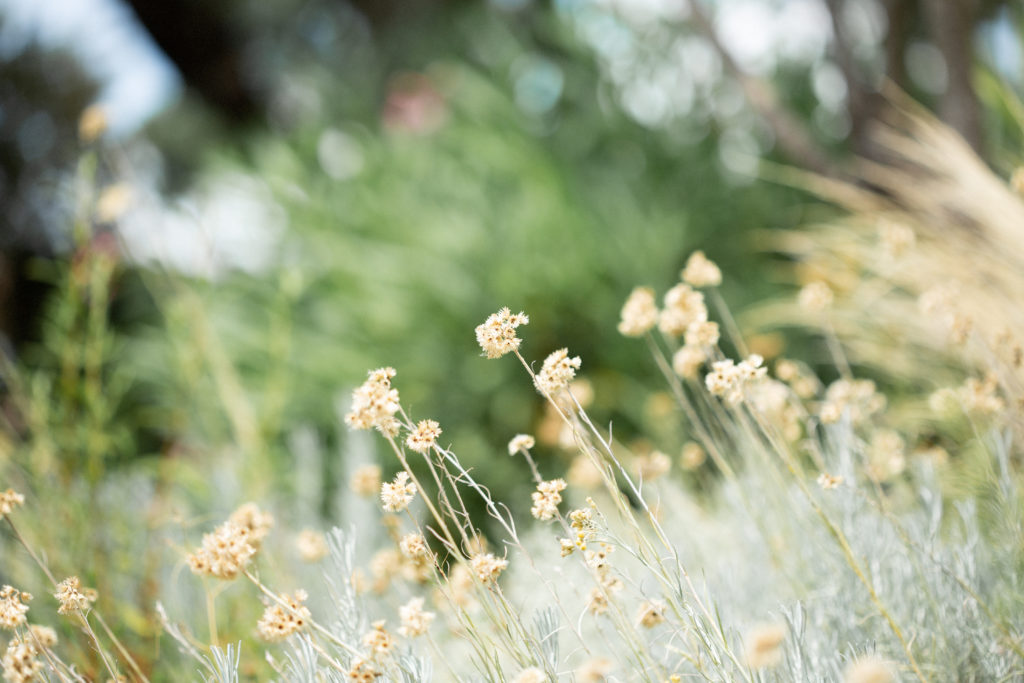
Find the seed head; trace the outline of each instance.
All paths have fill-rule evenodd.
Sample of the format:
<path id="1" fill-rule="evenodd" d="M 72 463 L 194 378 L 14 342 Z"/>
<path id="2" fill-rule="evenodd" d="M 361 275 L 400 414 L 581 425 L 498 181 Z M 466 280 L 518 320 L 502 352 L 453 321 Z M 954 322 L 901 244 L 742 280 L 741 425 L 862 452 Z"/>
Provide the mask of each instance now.
<path id="1" fill-rule="evenodd" d="M 678 337 L 684 335 L 688 327 L 693 323 L 706 321 L 708 315 L 703 294 L 693 289 L 687 284 L 680 283 L 666 293 L 664 299 L 664 307 L 660 314 L 658 324 L 659 328 L 664 334 L 674 337 Z"/>
<path id="2" fill-rule="evenodd" d="M 507 306 L 496 313 L 489 316 L 486 321 L 475 329 L 477 341 L 488 359 L 498 358 L 508 353 L 518 350 L 522 340 L 515 336 L 515 331 L 519 326 L 528 324 L 530 318 L 522 312 L 513 315 Z"/>
<path id="3" fill-rule="evenodd" d="M 21 507 L 24 503 L 24 496 L 10 488 L 5 491 L 0 492 L 0 519 L 11 513 L 16 507 Z"/>
<path id="4" fill-rule="evenodd" d="M 311 529 L 305 529 L 300 532 L 296 538 L 296 546 L 301 559 L 305 562 L 310 563 L 314 563 L 318 562 L 328 554 L 329 548 L 324 534 L 318 531 Z"/>
<path id="5" fill-rule="evenodd" d="M 693 379 L 697 377 L 698 371 L 707 359 L 705 352 L 699 347 L 687 345 L 683 345 L 673 356 L 673 370 L 681 377 L 689 379 Z"/>
<path id="6" fill-rule="evenodd" d="M 566 488 L 567 484 L 562 478 L 548 481 L 543 481 L 538 484 L 536 491 L 532 493 L 533 506 L 530 513 L 537 519 L 544 521 L 553 519 L 557 514 L 559 505 L 562 500 L 561 492 Z"/>
<path id="7" fill-rule="evenodd" d="M 394 639 L 391 635 L 384 627 L 386 622 L 383 620 L 378 620 L 371 625 L 371 630 L 366 633 L 362 638 L 362 645 L 370 651 L 371 658 L 376 659 L 384 656 L 388 654 L 394 646 Z"/>
<path id="8" fill-rule="evenodd" d="M 831 289 L 823 282 L 819 281 L 815 281 L 804 286 L 799 293 L 798 298 L 798 305 L 803 309 L 809 312 L 816 313 L 824 311 L 830 307 L 833 301 L 833 294 Z"/>
<path id="9" fill-rule="evenodd" d="M 60 582 L 57 587 L 57 591 L 53 596 L 61 603 L 57 613 L 65 615 L 78 613 L 85 614 L 97 599 L 98 595 L 94 589 L 82 588 L 80 580 L 77 576 L 71 576 Z"/>
<path id="10" fill-rule="evenodd" d="M 518 434 L 509 441 L 508 446 L 509 455 L 513 455 L 518 452 L 523 451 L 528 451 L 535 446 L 535 439 L 532 435 L 526 434 Z"/>
<path id="11" fill-rule="evenodd" d="M 629 295 L 621 311 L 621 320 L 618 326 L 618 331 L 625 336 L 632 337 L 641 337 L 657 324 L 659 315 L 654 292 L 650 287 L 636 287 Z"/>
<path id="12" fill-rule="evenodd" d="M 639 606 L 636 620 L 642 627 L 650 629 L 664 622 L 666 618 L 666 614 L 667 606 L 662 600 L 647 600 Z"/>
<path id="13" fill-rule="evenodd" d="M 410 482 L 410 477 L 407 472 L 401 471 L 396 476 L 393 482 L 386 482 L 382 485 L 380 494 L 384 510 L 390 512 L 400 512 L 406 510 L 413 499 L 417 491 L 415 483 Z"/>
<path id="14" fill-rule="evenodd" d="M 248 529 L 228 520 L 211 532 L 203 536 L 201 547 L 186 558 L 193 573 L 227 580 L 235 578 L 248 564 L 257 551 L 250 541 L 250 533 Z"/>
<path id="15" fill-rule="evenodd" d="M 422 420 L 417 425 L 416 429 L 409 434 L 406 443 L 411 450 L 424 454 L 428 452 L 435 445 L 437 437 L 443 432 L 435 420 Z"/>
<path id="16" fill-rule="evenodd" d="M 483 553 L 475 556 L 470 560 L 470 564 L 473 571 L 482 583 L 487 584 L 496 581 L 499 576 L 508 566 L 508 560 L 496 558 L 492 553 Z"/>
<path id="17" fill-rule="evenodd" d="M 762 669 L 777 665 L 782 660 L 782 645 L 787 634 L 786 627 L 781 624 L 765 624 L 754 627 L 746 636 L 745 662 L 753 669 Z"/>
<path id="18" fill-rule="evenodd" d="M 349 484 L 350 490 L 359 495 L 365 497 L 373 496 L 377 495 L 381 487 L 381 468 L 377 465 L 364 465 L 355 470 L 350 480 Z"/>
<path id="19" fill-rule="evenodd" d="M 3 680 L 9 683 L 29 683 L 37 680 L 43 668 L 42 664 L 37 658 L 38 653 L 33 643 L 24 641 L 19 636 L 10 641 L 2 659 Z"/>
<path id="20" fill-rule="evenodd" d="M 875 656 L 864 656 L 851 663 L 844 672 L 843 683 L 893 683 L 897 680 L 889 663 Z"/>
<path id="21" fill-rule="evenodd" d="M 581 359 L 577 357 L 569 358 L 567 349 L 563 348 L 553 352 L 545 359 L 541 371 L 535 376 L 534 383 L 539 392 L 545 395 L 552 396 L 559 389 L 568 385 L 575 376 L 575 372 L 581 367 Z"/>
<path id="22" fill-rule="evenodd" d="M 247 530 L 249 534 L 248 539 L 249 544 L 258 551 L 273 525 L 274 519 L 271 514 L 262 512 L 255 503 L 248 502 L 244 504 L 234 511 L 229 518 L 230 521 Z"/>
<path id="23" fill-rule="evenodd" d="M 391 387 L 391 379 L 397 374 L 393 368 L 387 367 L 370 371 L 367 380 L 353 392 L 350 412 L 344 418 L 351 429 L 366 429 L 375 428 L 385 435 L 393 437 L 398 434 L 400 424 L 394 416 L 400 408 L 398 391 Z"/>
<path id="24" fill-rule="evenodd" d="M 397 632 L 404 637 L 413 638 L 426 634 L 431 623 L 435 617 L 435 613 L 423 610 L 424 598 L 417 597 L 410 600 L 399 608 L 399 614 L 401 625 Z"/>
<path id="25" fill-rule="evenodd" d="M 283 593 L 279 596 L 284 605 L 275 602 L 267 606 L 257 625 L 257 636 L 267 642 L 279 642 L 306 628 L 311 619 L 310 610 L 303 604 L 308 597 L 307 593 L 300 589 L 292 596 Z"/>
<path id="26" fill-rule="evenodd" d="M 26 592 L 19 591 L 9 585 L 5 585 L 0 591 L 0 628 L 14 631 L 17 627 L 26 624 L 26 614 L 30 608 L 26 603 L 32 600 L 32 595 Z"/>

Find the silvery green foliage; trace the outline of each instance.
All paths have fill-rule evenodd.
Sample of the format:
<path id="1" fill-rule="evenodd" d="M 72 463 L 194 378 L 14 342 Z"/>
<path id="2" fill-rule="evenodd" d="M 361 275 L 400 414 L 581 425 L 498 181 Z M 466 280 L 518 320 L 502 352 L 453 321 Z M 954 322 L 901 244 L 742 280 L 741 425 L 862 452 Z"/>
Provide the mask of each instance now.
<path id="1" fill-rule="evenodd" d="M 212 675 L 206 679 L 210 683 L 239 683 L 238 669 L 241 650 L 241 643 L 235 645 L 229 644 L 223 649 L 216 646 L 211 646 L 211 658 L 205 658 Z"/>
<path id="2" fill-rule="evenodd" d="M 417 657 L 408 652 L 403 652 L 397 656 L 397 663 L 400 679 L 404 683 L 428 683 L 432 680 L 433 670 L 430 660 L 424 657 Z"/>
<path id="3" fill-rule="evenodd" d="M 559 669 L 559 619 L 557 610 L 552 607 L 539 610 L 534 619 L 534 625 L 541 651 L 541 656 L 540 660 L 549 674 L 553 674 Z"/>
<path id="4" fill-rule="evenodd" d="M 334 633 L 341 641 L 348 643 L 358 643 L 361 635 L 369 629 L 369 621 L 364 605 L 357 595 L 351 580 L 355 567 L 355 535 L 353 530 L 345 531 L 336 527 L 327 534 L 329 553 L 323 574 L 334 608 L 330 618 Z"/>

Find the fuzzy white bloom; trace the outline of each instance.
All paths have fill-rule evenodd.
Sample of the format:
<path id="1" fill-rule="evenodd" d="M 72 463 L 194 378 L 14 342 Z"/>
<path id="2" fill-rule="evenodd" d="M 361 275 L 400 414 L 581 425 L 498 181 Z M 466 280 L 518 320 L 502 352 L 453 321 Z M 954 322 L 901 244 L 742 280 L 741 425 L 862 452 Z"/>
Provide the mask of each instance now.
<path id="1" fill-rule="evenodd" d="M 559 389 L 568 385 L 575 376 L 575 372 L 581 367 L 581 360 L 578 356 L 570 358 L 567 349 L 563 348 L 553 352 L 545 359 L 541 371 L 535 376 L 534 383 L 539 392 L 546 395 L 552 395 Z"/>
<path id="2" fill-rule="evenodd" d="M 809 312 L 821 312 L 826 310 L 832 305 L 833 299 L 833 294 L 828 285 L 820 281 L 815 281 L 804 286 L 798 294 L 798 305 L 803 309 Z"/>
<path id="3" fill-rule="evenodd" d="M 526 434 L 517 434 L 508 442 L 508 451 L 511 456 L 518 452 L 523 451 L 528 451 L 535 446 L 535 439 L 532 435 Z"/>
<path id="4" fill-rule="evenodd" d="M 485 322 L 475 328 L 476 339 L 488 359 L 498 358 L 508 353 L 518 350 L 522 340 L 517 337 L 515 331 L 519 326 L 528 324 L 530 318 L 522 312 L 513 315 L 507 306 L 496 313 L 489 316 Z"/>
<path id="5" fill-rule="evenodd" d="M 687 283 L 697 288 L 710 287 L 715 287 L 721 284 L 722 274 L 718 266 L 706 257 L 703 251 L 695 251 L 689 257 L 681 274 L 681 278 Z"/>
<path id="6" fill-rule="evenodd" d="M 417 425 L 415 430 L 410 433 L 406 441 L 407 446 L 412 450 L 424 454 L 429 452 L 431 448 L 435 446 L 437 438 L 442 432 L 438 422 L 431 420 L 422 420 Z"/>
<path id="7" fill-rule="evenodd" d="M 410 481 L 410 475 L 404 471 L 400 471 L 396 476 L 393 482 L 386 482 L 382 484 L 380 495 L 384 510 L 390 512 L 400 512 L 406 510 L 413 499 L 417 491 L 416 485 Z"/>
<path id="8" fill-rule="evenodd" d="M 532 515 L 537 519 L 544 521 L 553 519 L 558 511 L 558 506 L 562 500 L 561 492 L 566 488 L 567 484 L 562 478 L 548 481 L 543 481 L 538 484 L 536 491 L 532 493 L 533 505 L 531 509 Z"/>
<path id="9" fill-rule="evenodd" d="M 426 634 L 430 625 L 435 618 L 435 613 L 423 610 L 424 599 L 420 597 L 414 597 L 399 608 L 399 614 L 401 625 L 398 630 L 399 634 L 407 638 L 413 638 Z"/>
<path id="10" fill-rule="evenodd" d="M 399 423 L 395 416 L 400 407 L 398 391 L 391 387 L 391 380 L 397 374 L 393 368 L 387 367 L 370 371 L 367 381 L 353 392 L 350 412 L 344 418 L 351 429 L 365 429 L 376 428 L 384 434 L 392 437 L 398 434 Z"/>
<path id="11" fill-rule="evenodd" d="M 681 283 L 675 286 L 666 293 L 664 299 L 664 307 L 660 314 L 658 324 L 659 328 L 664 334 L 675 337 L 682 336 L 691 324 L 706 321 L 708 315 L 706 306 L 704 302 L 704 295 L 686 284 Z"/>
<path id="12" fill-rule="evenodd" d="M 650 287 L 636 287 L 629 295 L 621 311 L 621 320 L 617 328 L 620 333 L 629 337 L 641 337 L 658 323 L 659 313 L 654 292 Z"/>

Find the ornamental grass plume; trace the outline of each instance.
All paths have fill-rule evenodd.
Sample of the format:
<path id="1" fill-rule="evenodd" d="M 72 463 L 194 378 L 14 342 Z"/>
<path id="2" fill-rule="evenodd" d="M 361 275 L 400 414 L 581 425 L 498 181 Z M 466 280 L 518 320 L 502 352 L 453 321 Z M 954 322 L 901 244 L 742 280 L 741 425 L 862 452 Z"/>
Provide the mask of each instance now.
<path id="1" fill-rule="evenodd" d="M 529 324 L 529 317 L 522 312 L 513 315 L 508 307 L 504 307 L 496 313 L 489 316 L 486 321 L 475 328 L 477 342 L 488 359 L 495 359 L 518 350 L 522 340 L 516 336 L 516 330 L 519 326 Z"/>

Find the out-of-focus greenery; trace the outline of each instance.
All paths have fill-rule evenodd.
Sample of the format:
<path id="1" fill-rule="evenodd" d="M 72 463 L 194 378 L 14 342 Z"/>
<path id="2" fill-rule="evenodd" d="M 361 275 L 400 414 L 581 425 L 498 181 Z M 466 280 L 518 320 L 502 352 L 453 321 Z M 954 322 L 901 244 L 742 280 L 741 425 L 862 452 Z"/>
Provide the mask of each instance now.
<path id="1" fill-rule="evenodd" d="M 411 118 L 393 121 L 344 116 L 346 87 L 323 76 L 305 83 L 320 104 L 289 132 L 254 140 L 241 155 L 212 153 L 204 183 L 213 191 L 245 175 L 244 191 L 257 196 L 279 230 L 266 237 L 274 244 L 268 259 L 253 272 L 230 270 L 211 282 L 188 282 L 188 299 L 178 299 L 185 316 L 203 316 L 226 364 L 238 370 L 240 390 L 251 410 L 259 445 L 279 472 L 289 469 L 288 436 L 299 425 L 314 426 L 329 450 L 346 437 L 337 433 L 337 405 L 370 368 L 394 364 L 404 402 L 417 418 L 434 417 L 484 482 L 501 489 L 514 479 L 503 451 L 507 437 L 533 428 L 537 403 L 528 388 L 509 380 L 515 368 L 481 359 L 472 328 L 504 304 L 532 315 L 525 355 L 536 362 L 563 345 L 580 356 L 596 389 L 599 412 L 624 437 L 639 430 L 644 420 L 645 382 L 657 371 L 614 332 L 618 311 L 632 286 L 647 284 L 663 290 L 674 283 L 689 251 L 702 247 L 726 271 L 725 297 L 745 302 L 772 290 L 753 260 L 749 231 L 796 220 L 797 194 L 770 185 L 729 182 L 721 177 L 714 134 L 695 144 L 674 141 L 671 132 L 644 128 L 601 100 L 602 86 L 592 61 L 564 34 L 550 64 L 564 75 L 565 90 L 552 109 L 532 115 L 516 105 L 514 85 L 505 75 L 515 60 L 542 58 L 486 14 L 473 22 L 474 42 L 494 46 L 488 65 L 438 60 L 384 96 L 417 98 L 427 124 Z M 202 441 L 236 438 L 206 399 L 222 398 L 204 387 L 220 354 L 186 353 L 197 366 L 195 378 L 173 362 L 157 364 L 159 385 L 178 387 L 161 411 L 170 426 L 202 430 Z M 159 334 L 184 347 L 205 338 L 190 321 L 173 316 Z"/>

